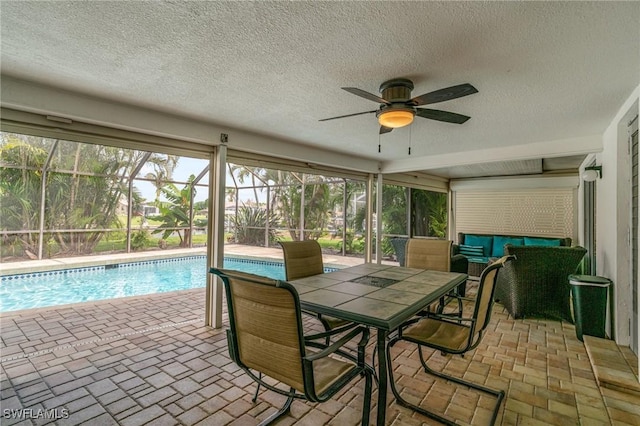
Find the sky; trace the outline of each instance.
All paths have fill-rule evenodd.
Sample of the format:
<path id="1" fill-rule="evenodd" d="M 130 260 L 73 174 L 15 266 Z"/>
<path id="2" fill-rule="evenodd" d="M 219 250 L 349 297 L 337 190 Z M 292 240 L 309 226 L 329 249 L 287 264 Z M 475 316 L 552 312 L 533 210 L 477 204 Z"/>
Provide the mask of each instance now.
<path id="1" fill-rule="evenodd" d="M 198 175 L 206 166 L 209 161 L 202 159 L 195 159 L 181 156 L 173 173 L 173 180 L 180 182 L 186 182 L 191 174 Z M 156 199 L 156 187 L 152 182 L 136 180 L 134 185 L 150 205 Z M 204 187 L 196 187 L 196 194 L 193 201 L 205 201 L 208 197 L 208 190 Z M 138 175 L 142 177 L 153 171 L 152 167 L 145 165 Z M 208 173 L 201 182 L 208 183 Z M 180 188 L 185 186 L 179 182 L 176 186 Z"/>
<path id="2" fill-rule="evenodd" d="M 196 176 L 207 166 L 209 160 L 203 159 L 197 159 L 181 156 L 173 173 L 173 180 L 180 182 L 187 182 L 190 175 L 192 174 Z M 147 204 L 152 204 L 156 197 L 156 189 L 153 183 L 148 181 L 136 180 L 135 186 L 147 201 Z M 195 202 L 208 200 L 208 187 L 198 186 L 196 188 Z M 239 191 L 239 201 L 254 200 L 254 194 L 252 190 Z M 154 170 L 149 166 L 144 166 L 138 176 L 144 176 Z M 209 176 L 208 172 L 200 182 L 208 186 Z M 229 173 L 227 171 L 227 185 L 232 183 Z M 184 184 L 180 183 L 175 185 L 179 188 L 184 187 Z M 267 196 L 259 193 L 260 199 Z"/>

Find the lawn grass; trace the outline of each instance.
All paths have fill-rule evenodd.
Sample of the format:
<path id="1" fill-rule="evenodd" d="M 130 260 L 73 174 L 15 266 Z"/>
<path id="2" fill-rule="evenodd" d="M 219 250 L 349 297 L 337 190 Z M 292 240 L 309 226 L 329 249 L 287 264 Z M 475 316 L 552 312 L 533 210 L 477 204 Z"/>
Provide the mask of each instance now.
<path id="1" fill-rule="evenodd" d="M 105 235 L 93 250 L 93 254 L 115 252 L 126 252 L 126 230 L 119 230 Z M 342 248 L 342 238 L 332 238 L 328 236 L 317 239 L 323 250 L 340 252 Z M 158 248 L 161 234 L 153 234 L 149 233 L 147 243 L 137 251 Z M 2 247 L 2 257 L 6 257 L 21 256 L 22 250 L 21 245 L 14 247 Z M 51 243 L 45 246 L 43 256 L 45 258 L 56 257 L 59 253 L 59 246 L 55 243 Z M 191 238 L 193 247 L 206 246 L 208 239 L 206 234 L 194 234 Z M 164 240 L 167 242 L 166 248 L 179 248 L 180 240 L 178 236 L 173 235 Z M 284 233 L 279 235 L 278 241 L 291 241 L 291 237 Z M 233 238 L 231 233 L 225 233 L 225 240 L 228 241 Z M 133 220 L 140 224 L 140 217 L 135 217 Z M 132 234 L 139 230 L 132 227 Z"/>

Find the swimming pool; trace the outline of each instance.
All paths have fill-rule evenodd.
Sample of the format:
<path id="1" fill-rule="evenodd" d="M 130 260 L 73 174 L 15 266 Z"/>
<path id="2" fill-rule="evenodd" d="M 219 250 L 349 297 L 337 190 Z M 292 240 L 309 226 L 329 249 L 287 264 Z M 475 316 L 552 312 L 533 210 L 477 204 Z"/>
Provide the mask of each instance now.
<path id="1" fill-rule="evenodd" d="M 185 257 L 63 270 L 4 276 L 0 278 L 0 313 L 18 310 L 124 297 L 205 287 L 207 270 L 205 256 L 190 256 Z M 284 264 L 279 262 L 252 259 L 224 257 L 224 268 L 234 269 L 278 279 L 285 279 Z M 325 268 L 327 272 L 335 269 Z"/>

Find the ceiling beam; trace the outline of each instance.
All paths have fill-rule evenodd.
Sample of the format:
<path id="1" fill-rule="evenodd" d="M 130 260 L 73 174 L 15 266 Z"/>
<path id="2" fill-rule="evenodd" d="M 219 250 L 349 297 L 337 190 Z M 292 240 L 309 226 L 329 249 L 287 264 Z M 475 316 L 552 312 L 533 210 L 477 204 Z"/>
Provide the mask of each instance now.
<path id="1" fill-rule="evenodd" d="M 431 169 L 504 161 L 523 160 L 559 157 L 593 153 L 602 151 L 602 135 L 591 135 L 580 137 L 560 140 L 546 141 L 496 148 L 490 148 L 461 152 L 418 157 L 410 157 L 403 159 L 383 162 L 381 166 L 382 173 L 399 173 L 418 170 L 427 172 Z"/>

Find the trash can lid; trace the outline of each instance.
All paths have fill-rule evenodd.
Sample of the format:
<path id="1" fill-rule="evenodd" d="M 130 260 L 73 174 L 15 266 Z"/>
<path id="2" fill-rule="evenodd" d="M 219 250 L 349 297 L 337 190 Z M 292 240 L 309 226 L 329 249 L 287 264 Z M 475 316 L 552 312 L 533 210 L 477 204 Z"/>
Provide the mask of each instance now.
<path id="1" fill-rule="evenodd" d="M 569 280 L 570 284 L 575 285 L 583 285 L 600 286 L 605 287 L 611 285 L 611 280 L 607 278 L 599 276 L 587 275 L 570 275 Z"/>

